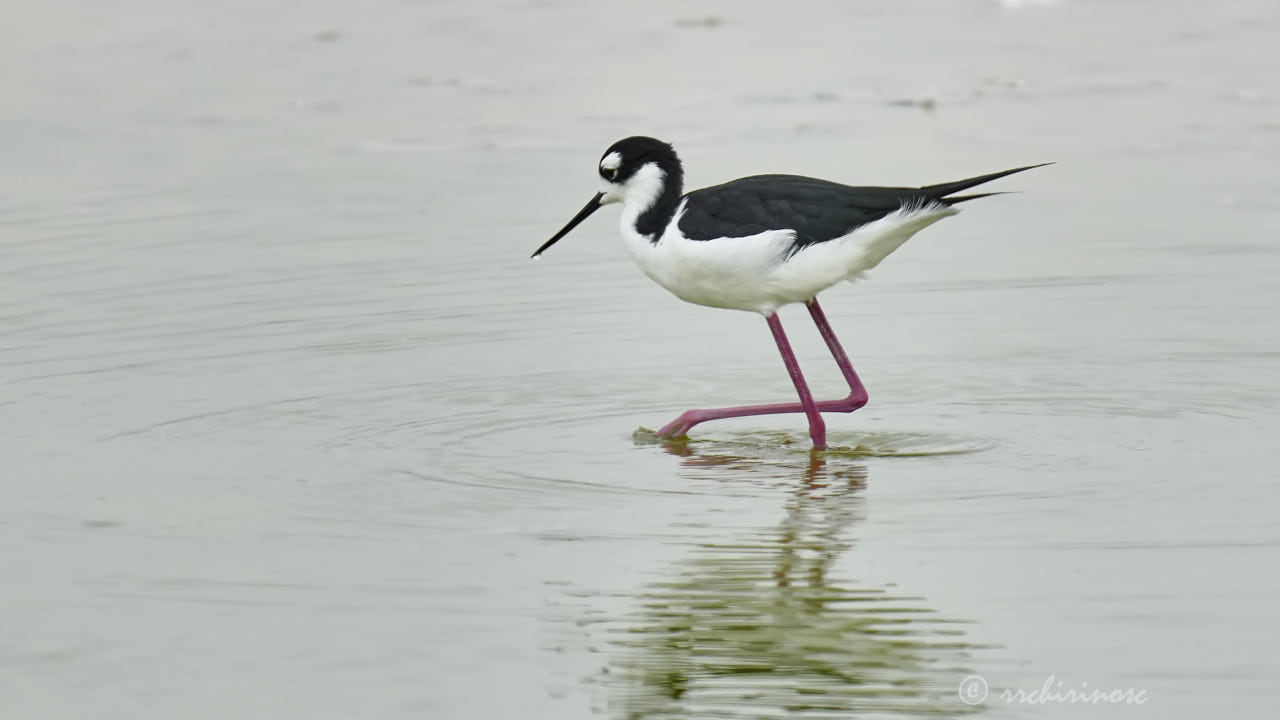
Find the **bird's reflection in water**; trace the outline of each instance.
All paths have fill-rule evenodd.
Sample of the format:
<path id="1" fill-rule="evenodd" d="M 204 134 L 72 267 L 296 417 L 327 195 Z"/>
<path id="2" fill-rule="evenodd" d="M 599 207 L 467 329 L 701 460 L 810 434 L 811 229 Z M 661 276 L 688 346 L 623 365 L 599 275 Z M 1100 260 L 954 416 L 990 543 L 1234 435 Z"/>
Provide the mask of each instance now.
<path id="1" fill-rule="evenodd" d="M 691 450 L 688 445 L 668 445 L 668 451 L 682 456 L 685 474 L 740 484 L 763 480 L 785 481 L 789 488 L 781 523 L 721 544 L 700 544 L 663 579 L 648 586 L 638 597 L 639 607 L 623 624 L 609 667 L 610 707 L 624 718 L 850 717 L 953 715 L 973 710 L 959 702 L 956 689 L 972 646 L 964 640 L 963 623 L 940 618 L 921 601 L 831 575 L 838 558 L 853 546 L 848 530 L 862 517 L 866 466 L 816 453 L 778 460 Z"/>

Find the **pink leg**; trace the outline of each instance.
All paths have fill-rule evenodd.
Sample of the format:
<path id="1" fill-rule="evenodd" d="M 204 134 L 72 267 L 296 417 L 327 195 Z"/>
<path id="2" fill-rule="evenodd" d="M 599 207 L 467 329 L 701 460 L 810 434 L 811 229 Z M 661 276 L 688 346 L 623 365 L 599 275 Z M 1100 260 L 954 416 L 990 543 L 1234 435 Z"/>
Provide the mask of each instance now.
<path id="1" fill-rule="evenodd" d="M 815 448 L 822 449 L 826 448 L 825 435 L 825 424 L 820 415 L 821 404 L 815 403 L 805 381 L 796 359 L 775 312 L 766 318 L 777 345 L 800 398 L 800 403 L 785 403 L 687 411 L 659 430 L 658 434 L 663 437 L 674 437 L 686 434 L 690 428 L 704 421 L 734 417 L 797 412 L 804 412 L 808 417 L 811 435 Z"/>
<path id="2" fill-rule="evenodd" d="M 844 412 L 852 412 L 864 406 L 869 398 L 867 391 L 859 379 L 828 321 L 824 313 L 815 298 L 805 304 L 850 388 L 850 395 L 842 401 L 836 401 L 845 403 L 848 407 L 837 411 Z"/>
<path id="3" fill-rule="evenodd" d="M 820 414 L 778 317 L 775 311 L 766 318 L 789 374 L 797 391 L 802 408 L 808 419 L 811 438 L 816 449 L 826 449 L 825 423 Z"/>
<path id="4" fill-rule="evenodd" d="M 767 319 L 801 399 L 801 403 L 783 403 L 732 407 L 728 408 L 688 410 L 658 431 L 658 436 L 671 438 L 684 435 L 696 425 L 710 420 L 759 415 L 804 412 L 809 416 L 811 436 L 817 449 L 825 448 L 825 426 L 817 412 L 853 412 L 866 404 L 868 395 L 815 298 L 807 304 L 810 313 L 850 388 L 850 395 L 842 400 L 813 402 L 796 360 L 776 315 L 771 315 Z"/>

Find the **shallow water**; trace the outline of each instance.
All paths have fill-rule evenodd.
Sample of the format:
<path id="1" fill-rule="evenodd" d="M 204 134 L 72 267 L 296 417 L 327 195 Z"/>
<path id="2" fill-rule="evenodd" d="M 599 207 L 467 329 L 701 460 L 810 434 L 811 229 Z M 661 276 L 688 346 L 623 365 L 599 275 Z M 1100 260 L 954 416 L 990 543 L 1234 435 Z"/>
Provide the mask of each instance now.
<path id="1" fill-rule="evenodd" d="M 1264 1 L 1169 7 L 1150 2 L 652 3 L 620 10 L 575 3 L 204 5 L 139 1 L 121 5 L 17 3 L 0 31 L 0 244 L 0 569 L 0 712 L 4 717 L 527 718 L 1032 716 L 1259 717 L 1276 704 L 1280 392 L 1276 386 L 1280 123 L 1280 12 Z M 758 171 L 791 171 L 859 183 L 927 183 L 1051 159 L 1059 164 L 1000 182 L 1021 194 L 987 200 L 920 234 L 864 282 L 824 294 L 824 304 L 872 395 L 863 411 L 827 419 L 835 453 L 809 454 L 801 417 L 752 418 L 700 426 L 689 443 L 659 443 L 646 433 L 687 408 L 788 399 L 792 391 L 763 322 L 751 315 L 682 305 L 634 270 L 603 211 L 535 264 L 526 257 L 594 192 L 592 163 L 613 139 L 641 131 L 676 141 L 695 187 Z M 1007 704 L 1000 689 L 1038 689 L 1051 677 L 1067 688 L 1144 690 L 1144 705 Z M 789 308 L 782 316 L 817 394 L 838 395 L 842 380 L 804 313 Z M 966 676 L 983 676 L 991 696 L 969 707 L 957 692 Z"/>

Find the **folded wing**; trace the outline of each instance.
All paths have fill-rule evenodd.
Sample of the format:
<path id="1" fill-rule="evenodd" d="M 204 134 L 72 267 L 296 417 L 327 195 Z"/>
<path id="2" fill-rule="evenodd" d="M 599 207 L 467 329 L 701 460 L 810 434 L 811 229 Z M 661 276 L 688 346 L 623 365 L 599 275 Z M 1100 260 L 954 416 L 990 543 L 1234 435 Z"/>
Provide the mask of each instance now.
<path id="1" fill-rule="evenodd" d="M 745 237 L 772 230 L 790 230 L 795 233 L 794 250 L 844 236 L 857 228 L 885 217 L 905 207 L 919 207 L 934 203 L 948 205 L 985 196 L 993 193 L 951 197 L 954 193 L 1018 172 L 1040 166 L 1033 165 L 922 188 L 888 187 L 856 187 L 808 177 L 789 175 L 757 175 L 687 193 L 685 211 L 677 226 L 691 240 L 709 240 L 725 237 Z"/>

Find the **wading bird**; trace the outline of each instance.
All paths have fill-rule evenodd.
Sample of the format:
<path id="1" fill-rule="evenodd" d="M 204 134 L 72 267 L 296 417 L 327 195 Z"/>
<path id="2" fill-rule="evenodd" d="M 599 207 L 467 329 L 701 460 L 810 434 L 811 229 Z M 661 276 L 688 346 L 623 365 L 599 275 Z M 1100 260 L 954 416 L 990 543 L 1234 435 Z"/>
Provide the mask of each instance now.
<path id="1" fill-rule="evenodd" d="M 605 151 L 597 168 L 603 187 L 576 216 L 532 254 L 536 258 L 603 205 L 622 203 L 621 233 L 632 258 L 645 274 L 682 300 L 707 306 L 758 312 L 765 317 L 799 397 L 799 402 L 688 410 L 659 430 L 660 437 L 678 437 L 707 420 L 768 414 L 804 412 L 815 449 L 826 448 L 826 436 L 822 412 L 853 412 L 867 403 L 868 395 L 817 301 L 817 294 L 843 280 L 854 280 L 877 265 L 915 233 L 945 217 L 956 214 L 955 204 L 999 193 L 956 195 L 970 188 L 1041 165 L 1033 165 L 925 187 L 856 187 L 808 177 L 776 174 L 752 176 L 683 194 L 683 165 L 670 143 L 639 135 L 616 142 Z M 843 399 L 815 402 L 776 313 L 779 306 L 804 302 L 849 386 L 849 395 Z"/>

